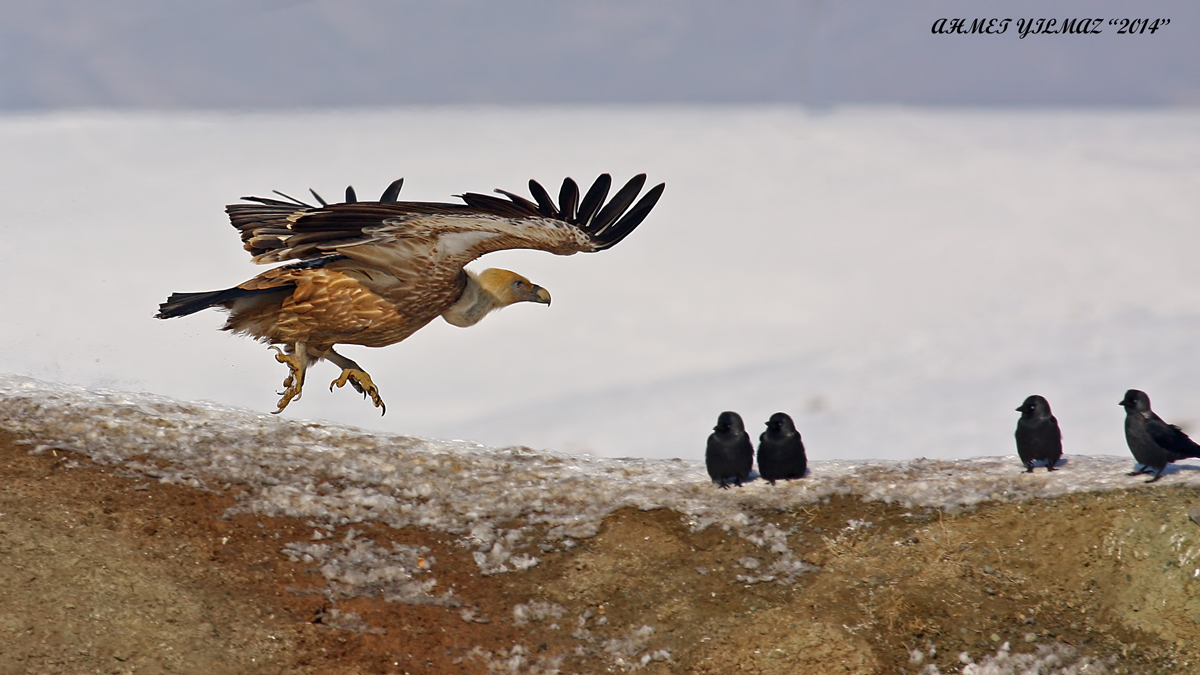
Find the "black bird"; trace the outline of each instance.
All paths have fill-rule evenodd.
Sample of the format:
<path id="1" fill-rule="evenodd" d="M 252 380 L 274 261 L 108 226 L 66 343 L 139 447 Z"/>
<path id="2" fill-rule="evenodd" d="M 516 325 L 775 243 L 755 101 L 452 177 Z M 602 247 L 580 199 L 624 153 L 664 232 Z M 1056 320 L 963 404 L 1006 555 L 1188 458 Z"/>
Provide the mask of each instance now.
<path id="1" fill-rule="evenodd" d="M 1141 468 L 1128 474 L 1132 476 L 1152 472 L 1155 476 L 1147 482 L 1155 482 L 1160 478 L 1167 464 L 1186 458 L 1200 458 L 1200 447 L 1177 426 L 1168 424 L 1152 411 L 1149 397 L 1142 391 L 1132 389 L 1127 391 L 1120 405 L 1126 409 L 1125 430 L 1126 439 L 1131 452 Z"/>
<path id="2" fill-rule="evenodd" d="M 1039 395 L 1031 395 L 1015 410 L 1022 413 L 1016 427 L 1015 436 L 1018 454 L 1028 473 L 1033 471 L 1032 463 L 1039 460 L 1045 461 L 1047 470 L 1054 471 L 1055 465 L 1062 455 L 1061 433 L 1056 418 L 1052 415 L 1050 407 L 1046 399 Z"/>
<path id="3" fill-rule="evenodd" d="M 706 455 L 706 467 L 711 479 L 723 489 L 727 489 L 730 481 L 741 487 L 742 481 L 747 481 L 753 464 L 754 452 L 751 441 L 744 429 L 744 424 L 740 415 L 735 412 L 727 411 L 720 414 L 713 433 L 708 437 Z"/>
<path id="4" fill-rule="evenodd" d="M 771 416 L 766 424 L 767 428 L 760 436 L 760 442 L 757 456 L 760 475 L 772 485 L 778 480 L 803 479 L 807 466 L 806 452 L 800 435 L 796 430 L 792 419 L 786 413 L 778 412 Z"/>

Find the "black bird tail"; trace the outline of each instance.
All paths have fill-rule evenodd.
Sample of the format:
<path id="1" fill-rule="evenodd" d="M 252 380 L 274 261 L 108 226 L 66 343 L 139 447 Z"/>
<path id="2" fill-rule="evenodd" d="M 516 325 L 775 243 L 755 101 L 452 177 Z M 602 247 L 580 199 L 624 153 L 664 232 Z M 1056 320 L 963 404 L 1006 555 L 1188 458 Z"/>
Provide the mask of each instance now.
<path id="1" fill-rule="evenodd" d="M 279 290 L 275 289 L 248 290 L 236 287 L 222 290 L 194 293 L 173 293 L 164 303 L 160 304 L 156 318 L 165 319 L 186 316 L 210 307 L 220 306 L 236 299 Z"/>

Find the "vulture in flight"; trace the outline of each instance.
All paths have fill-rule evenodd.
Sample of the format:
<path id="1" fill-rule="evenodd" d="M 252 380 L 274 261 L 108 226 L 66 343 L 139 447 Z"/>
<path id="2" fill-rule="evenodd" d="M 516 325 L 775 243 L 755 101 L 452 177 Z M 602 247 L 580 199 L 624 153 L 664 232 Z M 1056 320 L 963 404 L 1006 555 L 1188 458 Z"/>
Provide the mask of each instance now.
<path id="1" fill-rule="evenodd" d="M 507 249 L 537 249 L 560 255 L 606 250 L 629 235 L 655 206 L 665 186 L 659 183 L 638 199 L 647 176 L 637 174 L 609 199 L 611 176 L 602 173 L 583 196 L 573 179 L 564 179 L 556 202 L 539 182 L 528 182 L 532 200 L 498 189 L 502 197 L 472 193 L 461 195 L 462 204 L 398 201 L 403 178 L 392 183 L 378 201 L 360 202 L 348 187 L 344 203 L 328 204 L 314 191 L 315 206 L 277 192 L 283 199 L 251 197 L 225 208 L 255 264 L 285 263 L 229 289 L 196 293 L 173 293 L 159 308 L 157 319 L 185 316 L 213 306 L 230 312 L 223 329 L 251 336 L 276 350 L 275 358 L 289 369 L 276 413 L 301 396 L 307 368 L 325 358 L 343 369 L 330 388 L 351 385 L 386 413 L 377 385 L 358 364 L 335 351 L 336 344 L 382 347 L 402 341 L 439 316 L 457 327 L 473 326 L 491 311 L 519 302 L 550 304 L 550 293 L 515 272 L 500 269 L 468 270 L 464 266 L 484 254 Z"/>

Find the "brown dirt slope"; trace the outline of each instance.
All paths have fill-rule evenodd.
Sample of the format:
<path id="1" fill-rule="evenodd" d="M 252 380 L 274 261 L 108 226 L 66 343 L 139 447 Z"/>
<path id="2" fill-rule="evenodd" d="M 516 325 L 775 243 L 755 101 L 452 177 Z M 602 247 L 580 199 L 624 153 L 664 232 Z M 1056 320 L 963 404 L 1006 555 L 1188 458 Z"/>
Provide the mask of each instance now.
<path id="1" fill-rule="evenodd" d="M 1014 654 L 1067 645 L 1072 659 L 1093 659 L 1095 672 L 1200 673 L 1200 529 L 1186 514 L 1197 500 L 1197 491 L 1164 483 L 1118 492 L 1078 495 L 949 513 L 837 498 L 804 510 L 759 513 L 791 534 L 790 545 L 819 570 L 800 574 L 793 583 L 754 582 L 764 550 L 716 527 L 693 533 L 678 514 L 667 510 L 616 512 L 598 534 L 570 550 L 549 552 L 531 570 L 482 577 L 468 550 L 441 533 L 360 525 L 358 535 L 385 546 L 396 543 L 426 547 L 440 589 L 453 589 L 462 606 L 410 605 L 369 598 L 334 600 L 320 572 L 281 554 L 285 543 L 312 541 L 312 523 L 224 513 L 235 501 L 230 495 L 149 481 L 60 452 L 36 455 L 0 436 L 0 673 L 602 673 L 636 669 L 648 673 L 917 673 L 933 664 L 943 673 L 961 671 L 960 652 L 980 660 L 1008 642 Z"/>

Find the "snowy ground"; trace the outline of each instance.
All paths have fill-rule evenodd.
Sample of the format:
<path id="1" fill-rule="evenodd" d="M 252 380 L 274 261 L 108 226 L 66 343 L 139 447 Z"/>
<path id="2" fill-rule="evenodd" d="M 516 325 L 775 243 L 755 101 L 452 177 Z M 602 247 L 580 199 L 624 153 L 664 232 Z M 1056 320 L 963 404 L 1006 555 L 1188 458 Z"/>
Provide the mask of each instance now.
<path id="1" fill-rule="evenodd" d="M 621 508 L 670 508 L 688 517 L 694 529 L 716 525 L 762 536 L 749 511 L 767 505 L 790 508 L 811 504 L 835 494 L 849 494 L 909 507 L 962 508 L 988 501 L 1011 501 L 1134 487 L 1146 479 L 1125 475 L 1133 461 L 1116 456 L 1073 456 L 1058 471 L 1025 473 L 1015 455 L 955 460 L 919 459 L 904 461 L 813 461 L 807 479 L 771 485 L 756 480 L 739 489 L 717 490 L 698 461 L 602 458 L 513 448 L 495 449 L 464 441 L 442 441 L 367 432 L 351 427 L 277 417 L 231 407 L 175 401 L 164 397 L 45 383 L 25 377 L 0 376 L 0 426 L 37 450 L 71 450 L 103 463 L 125 465 L 163 480 L 197 486 L 237 485 L 249 492 L 243 507 L 259 513 L 316 519 L 336 525 L 370 520 L 398 527 L 413 525 L 469 536 L 483 550 L 529 545 L 530 526 L 546 526 L 549 545 L 594 535 L 603 517 Z M 1164 474 L 1163 482 L 1200 485 L 1200 467 L 1173 464 Z M 504 523 L 520 535 L 502 546 Z M 505 563 L 508 557 L 495 563 L 479 561 L 485 570 Z"/>
<path id="2" fill-rule="evenodd" d="M 602 108 L 456 108 L 258 115 L 73 113 L 0 118 L 0 177 L 7 190 L 0 255 L 9 288 L 0 298 L 0 372 L 272 411 L 284 370 L 261 345 L 220 333 L 217 312 L 166 322 L 151 317 L 168 293 L 227 287 L 255 274 L 221 210 L 240 195 L 315 189 L 332 198 L 349 182 L 371 197 L 397 176 L 406 176 L 405 197 L 432 200 L 498 187 L 520 191 L 529 177 L 553 184 L 568 174 L 584 182 L 607 170 L 618 180 L 640 171 L 669 186 L 658 208 L 635 234 L 610 252 L 567 259 L 534 252 L 495 254 L 480 263 L 515 268 L 553 292 L 554 307 L 515 306 L 467 331 L 436 323 L 397 347 L 347 350 L 373 374 L 389 406 L 384 419 L 349 391 L 323 391 L 335 369 L 320 365 L 287 414 L 413 435 L 609 455 L 697 459 L 718 412 L 738 409 L 754 430 L 776 409 L 794 414 L 814 460 L 958 458 L 1011 453 L 1017 405 L 1032 392 L 1048 397 L 1064 430 L 1067 455 L 1125 455 L 1119 398 L 1127 387 L 1143 388 L 1169 422 L 1200 424 L 1200 269 L 1194 253 L 1200 246 L 1200 115 L 1199 111 L 944 111 L 710 107 Z"/>
<path id="3" fill-rule="evenodd" d="M 0 374 L 0 427 L 36 452 L 70 450 L 139 475 L 240 495 L 235 511 L 302 518 L 313 530 L 312 542 L 287 543 L 282 552 L 293 559 L 318 565 L 337 597 L 375 596 L 410 604 L 463 605 L 458 595 L 434 589 L 425 548 L 404 545 L 382 546 L 353 532 L 331 538 L 337 526 L 370 522 L 450 533 L 459 544 L 468 548 L 483 575 L 518 572 L 539 565 L 541 556 L 573 547 L 596 534 L 604 517 L 622 508 L 668 508 L 681 515 L 693 531 L 717 526 L 760 547 L 768 563 L 730 567 L 731 584 L 789 583 L 819 569 L 801 559 L 789 537 L 797 533 L 780 529 L 763 513 L 796 512 L 835 493 L 901 504 L 915 517 L 927 507 L 955 509 L 990 501 L 1011 501 L 1138 486 L 1144 478 L 1125 476 L 1130 460 L 1120 457 L 1073 455 L 1055 472 L 1024 473 L 1014 456 L 896 461 L 815 461 L 807 479 L 770 486 L 757 480 L 739 489 L 717 490 L 696 461 L 602 458 L 372 433 L 336 424 L 282 418 L 228 406 L 182 402 L 160 396 L 48 383 L 23 377 Z M 993 653 L 959 655 L 963 675 L 1111 672 L 1105 662 L 1081 656 L 1064 644 L 1051 642 L 1028 654 L 1010 653 L 1008 642 Z M 1162 484 L 1200 486 L 1200 470 L 1193 466 L 1172 466 Z M 918 666 L 935 655 L 931 646 L 928 654 L 914 649 L 908 663 Z M 640 643 L 634 654 L 647 650 L 641 665 L 659 657 Z M 847 530 L 874 527 L 870 522 L 848 520 Z M 943 672 L 930 662 L 920 671 L 926 675 Z M 1190 548 L 1179 560 L 1192 563 L 1196 553 Z M 60 459 L 73 467 L 71 454 Z"/>

